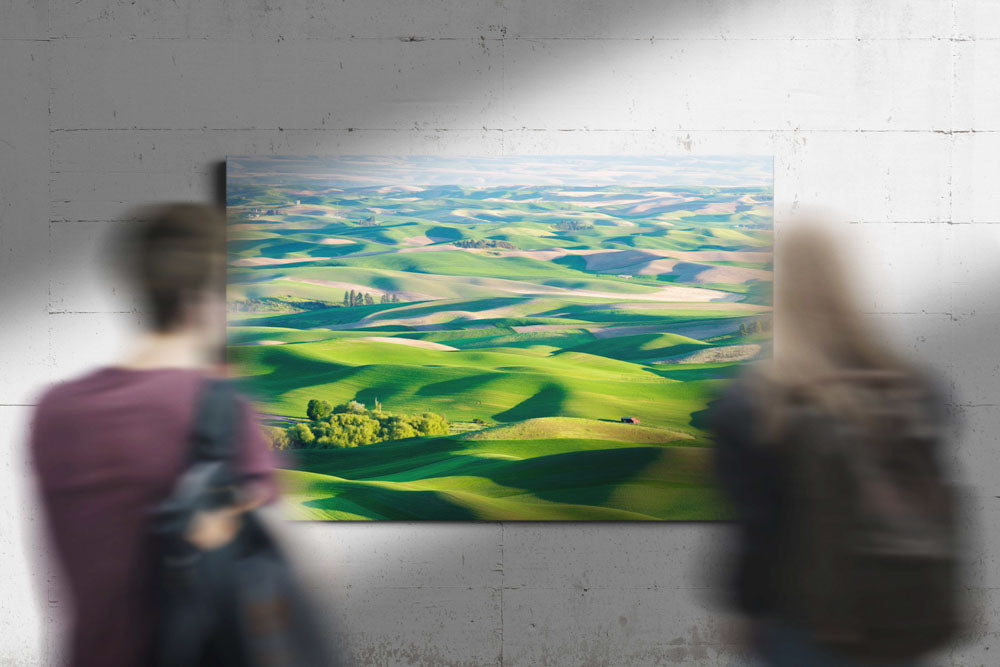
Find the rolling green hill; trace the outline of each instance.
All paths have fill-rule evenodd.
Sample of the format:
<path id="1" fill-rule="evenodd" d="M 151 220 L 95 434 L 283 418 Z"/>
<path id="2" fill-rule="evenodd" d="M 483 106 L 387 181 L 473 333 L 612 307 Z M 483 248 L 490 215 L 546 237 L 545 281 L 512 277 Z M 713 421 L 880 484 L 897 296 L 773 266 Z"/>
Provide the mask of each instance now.
<path id="1" fill-rule="evenodd" d="M 418 519 L 430 516 L 445 520 L 615 520 L 692 519 L 724 516 L 725 510 L 710 478 L 711 450 L 701 447 L 638 445 L 633 442 L 582 438 L 487 440 L 440 438 L 413 440 L 358 449 L 302 453 L 294 468 L 283 473 L 292 517 L 304 519 Z"/>
<path id="2" fill-rule="evenodd" d="M 766 355 L 770 313 L 771 190 L 766 187 L 573 185 L 510 186 L 389 183 L 383 186 L 323 181 L 318 175 L 281 172 L 310 161 L 277 160 L 259 173 L 237 174 L 230 184 L 229 359 L 268 423 L 279 428 L 304 418 L 307 401 L 381 403 L 390 414 L 441 414 L 454 425 L 451 436 L 415 438 L 342 449 L 304 449 L 285 452 L 285 499 L 292 517 L 318 520 L 505 519 L 663 520 L 719 518 L 724 511 L 711 481 L 710 441 L 704 418 L 712 400 L 754 355 Z M 640 425 L 619 423 L 625 415 L 639 418 Z"/>

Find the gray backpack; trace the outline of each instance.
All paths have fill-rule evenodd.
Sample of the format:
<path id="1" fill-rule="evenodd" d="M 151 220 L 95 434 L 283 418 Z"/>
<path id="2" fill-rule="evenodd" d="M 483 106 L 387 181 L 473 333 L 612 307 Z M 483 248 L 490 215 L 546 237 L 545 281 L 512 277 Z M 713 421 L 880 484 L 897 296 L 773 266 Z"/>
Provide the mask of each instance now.
<path id="1" fill-rule="evenodd" d="M 830 382 L 846 382 L 860 399 L 861 412 L 852 419 L 832 418 L 807 400 L 794 403 L 784 445 L 791 479 L 789 548 L 782 597 L 784 610 L 820 644 L 839 654 L 863 660 L 907 660 L 936 649 L 954 637 L 959 627 L 957 595 L 958 546 L 956 536 L 956 495 L 937 459 L 943 434 L 941 420 L 932 414 L 940 409 L 913 380 L 895 374 L 858 372 L 832 378 Z"/>

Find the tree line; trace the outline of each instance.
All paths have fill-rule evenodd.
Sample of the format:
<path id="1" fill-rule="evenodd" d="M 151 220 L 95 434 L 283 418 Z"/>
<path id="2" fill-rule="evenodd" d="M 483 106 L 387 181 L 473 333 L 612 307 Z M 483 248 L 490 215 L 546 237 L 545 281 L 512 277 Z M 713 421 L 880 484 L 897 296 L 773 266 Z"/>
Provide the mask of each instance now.
<path id="1" fill-rule="evenodd" d="M 493 248 L 516 249 L 516 246 L 512 243 L 507 241 L 490 239 L 482 240 L 463 239 L 454 242 L 455 247 L 483 249 Z"/>
<path id="2" fill-rule="evenodd" d="M 369 293 L 359 291 L 353 290 L 345 292 L 343 300 L 343 306 L 348 307 L 364 305 L 374 305 L 375 301 L 374 297 Z M 380 304 L 393 303 L 399 303 L 400 300 L 397 294 L 382 293 L 379 300 Z"/>
<path id="3" fill-rule="evenodd" d="M 406 438 L 421 436 L 448 435 L 449 431 L 448 422 L 443 416 L 428 412 L 413 415 L 384 413 L 380 402 L 376 400 L 373 408 L 369 410 L 363 403 L 352 401 L 334 406 L 324 400 L 310 399 L 306 409 L 307 423 L 299 423 L 284 429 L 271 429 L 272 446 L 276 449 L 323 449 L 350 448 Z"/>
<path id="4" fill-rule="evenodd" d="M 768 333 L 772 331 L 773 325 L 771 318 L 765 317 L 763 318 L 753 319 L 748 322 L 741 322 L 739 328 L 739 332 L 741 336 L 745 336 L 760 333 Z"/>
<path id="5" fill-rule="evenodd" d="M 574 220 L 560 221 L 554 225 L 556 229 L 564 231 L 580 231 L 593 229 L 595 225 L 591 222 L 586 222 Z"/>
<path id="6" fill-rule="evenodd" d="M 297 299 L 290 296 L 284 298 L 270 297 L 247 297 L 243 299 L 232 299 L 227 302 L 227 311 L 232 312 L 274 312 L 295 313 L 325 309 L 335 305 L 324 301 Z"/>

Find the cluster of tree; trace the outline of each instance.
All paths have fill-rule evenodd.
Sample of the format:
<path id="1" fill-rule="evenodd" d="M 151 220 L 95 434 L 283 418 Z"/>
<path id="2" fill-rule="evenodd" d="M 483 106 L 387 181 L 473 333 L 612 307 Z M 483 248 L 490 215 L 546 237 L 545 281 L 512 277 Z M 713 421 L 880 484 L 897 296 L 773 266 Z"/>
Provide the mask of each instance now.
<path id="1" fill-rule="evenodd" d="M 374 305 L 375 301 L 373 296 L 368 293 L 364 293 L 360 291 L 351 290 L 344 293 L 343 305 L 347 306 Z M 399 303 L 400 300 L 397 294 L 383 293 L 379 298 L 379 303 L 383 304 L 390 303 Z"/>
<path id="2" fill-rule="evenodd" d="M 516 249 L 515 245 L 507 241 L 489 239 L 483 240 L 462 239 L 454 242 L 454 245 L 463 248 L 473 248 L 482 249 L 493 248 Z"/>
<path id="3" fill-rule="evenodd" d="M 741 322 L 739 329 L 740 336 L 744 336 L 760 333 L 767 333 L 772 331 L 773 325 L 771 318 L 766 317 L 762 318 L 756 318 L 747 322 Z"/>
<path id="4" fill-rule="evenodd" d="M 562 221 L 555 224 L 556 229 L 564 231 L 576 231 L 589 230 L 594 228 L 594 224 L 590 222 L 579 221 L 575 220 L 569 220 L 565 221 Z"/>
<path id="5" fill-rule="evenodd" d="M 348 306 L 373 305 L 375 302 L 371 294 L 353 290 L 344 293 L 343 305 Z"/>
<path id="6" fill-rule="evenodd" d="M 380 223 L 375 220 L 374 216 L 369 216 L 357 222 L 358 226 L 378 226 Z"/>
<path id="7" fill-rule="evenodd" d="M 396 415 L 383 412 L 381 404 L 376 400 L 374 408 L 370 410 L 362 403 L 354 401 L 334 406 L 326 401 L 313 399 L 308 402 L 306 413 L 309 422 L 296 424 L 283 430 L 272 430 L 271 437 L 274 448 L 278 449 L 319 448 L 350 448 L 387 441 L 420 436 L 447 435 L 449 431 L 448 423 L 443 416 L 432 413 L 424 413 L 417 415 Z"/>
<path id="8" fill-rule="evenodd" d="M 293 298 L 261 297 L 250 297 L 243 299 L 230 300 L 227 305 L 229 312 L 270 312 L 293 313 L 317 310 L 331 307 L 331 304 L 322 301 L 310 300 L 297 300 Z"/>

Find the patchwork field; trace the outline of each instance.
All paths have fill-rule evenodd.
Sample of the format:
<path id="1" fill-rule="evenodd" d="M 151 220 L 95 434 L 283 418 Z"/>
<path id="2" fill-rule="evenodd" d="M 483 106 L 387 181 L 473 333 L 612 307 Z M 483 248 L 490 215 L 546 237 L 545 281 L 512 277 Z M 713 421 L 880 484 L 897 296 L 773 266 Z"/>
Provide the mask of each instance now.
<path id="1" fill-rule="evenodd" d="M 723 512 L 711 481 L 710 440 L 704 424 L 709 401 L 745 363 L 768 353 L 770 336 L 771 186 L 555 185 L 460 184 L 358 184 L 324 172 L 310 162 L 230 161 L 230 359 L 270 426 L 283 428 L 306 421 L 306 404 L 313 399 L 336 405 L 354 401 L 383 414 L 433 413 L 447 418 L 451 433 L 343 448 L 293 443 L 285 476 L 292 516 L 305 519 L 525 519 L 710 519 Z"/>

